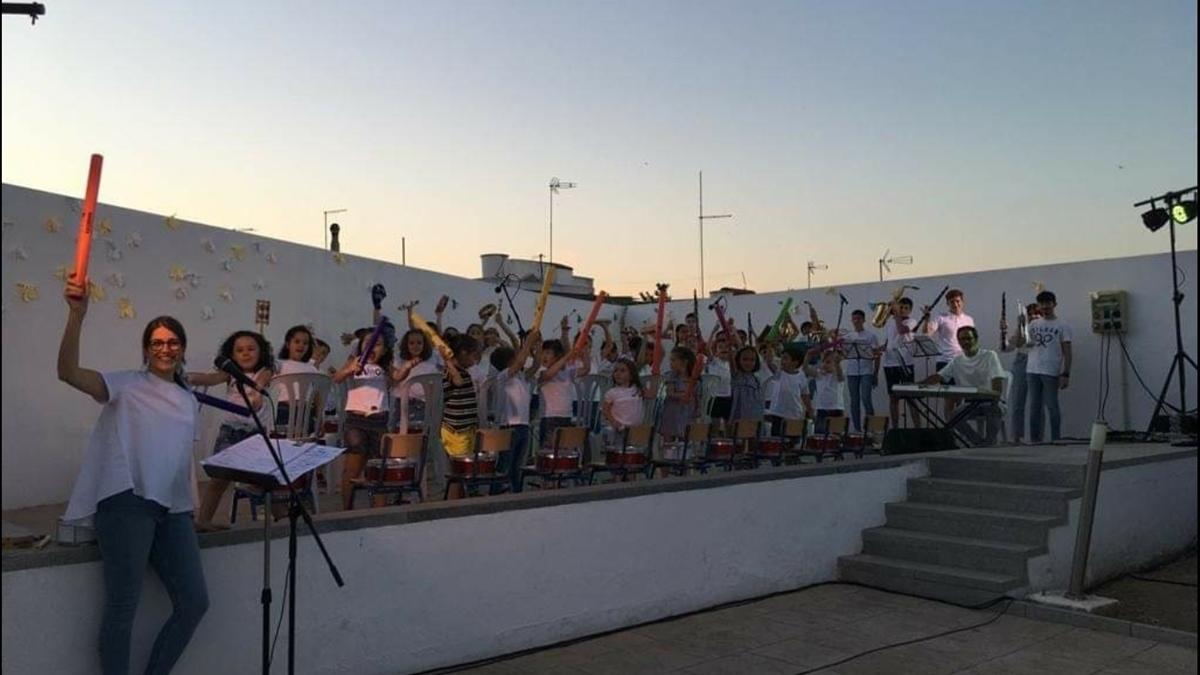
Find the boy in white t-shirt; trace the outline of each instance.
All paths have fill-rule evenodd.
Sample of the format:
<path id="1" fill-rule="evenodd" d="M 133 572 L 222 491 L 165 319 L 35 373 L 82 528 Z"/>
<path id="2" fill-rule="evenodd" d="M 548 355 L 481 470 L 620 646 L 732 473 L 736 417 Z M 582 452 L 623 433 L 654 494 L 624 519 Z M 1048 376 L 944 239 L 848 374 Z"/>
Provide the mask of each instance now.
<path id="1" fill-rule="evenodd" d="M 1004 381 L 1008 376 L 1001 366 L 999 358 L 995 351 L 980 348 L 977 329 L 973 326 L 963 326 L 957 330 L 956 339 L 964 351 L 921 383 L 926 384 L 950 384 L 1003 393 Z M 973 438 L 976 445 L 994 445 L 1002 420 L 998 397 L 994 402 L 978 405 L 968 419 L 982 419 L 984 431 L 982 437 Z"/>
<path id="2" fill-rule="evenodd" d="M 1040 443 L 1043 435 L 1043 422 L 1042 409 L 1044 405 L 1049 416 L 1051 440 L 1055 441 L 1061 439 L 1061 415 L 1059 407 L 1059 390 L 1068 388 L 1072 359 L 1072 332 L 1069 325 L 1059 320 L 1055 313 L 1057 303 L 1055 294 L 1044 290 L 1036 297 L 1042 317 L 1029 322 L 1028 329 L 1030 351 L 1026 367 L 1030 404 L 1030 440 L 1034 443 Z M 1018 337 L 1018 347 L 1025 346 L 1025 342 Z"/>
<path id="3" fill-rule="evenodd" d="M 850 396 L 851 420 L 854 431 L 861 432 L 863 413 L 869 416 L 874 415 L 872 395 L 877 379 L 880 360 L 877 350 L 879 346 L 879 336 L 865 328 L 865 311 L 856 308 L 851 315 L 852 330 L 845 335 L 844 341 L 848 349 L 854 348 L 846 362 L 846 375 Z"/>
<path id="4" fill-rule="evenodd" d="M 532 366 L 526 366 L 530 354 L 541 339 L 541 332 L 533 331 L 528 334 L 519 351 L 514 351 L 511 347 L 500 345 L 493 350 L 490 364 L 497 370 L 494 384 L 497 404 L 494 417 L 501 428 L 506 428 L 512 431 L 510 450 L 500 454 L 497 473 L 507 474 L 512 492 L 520 492 L 522 488 L 521 473 L 529 443 L 530 404 L 532 395 L 532 381 L 537 369 L 535 360 Z"/>
<path id="5" fill-rule="evenodd" d="M 820 355 L 819 366 L 805 366 L 804 373 L 817 383 L 813 400 L 813 406 L 816 410 L 815 432 L 826 433 L 828 428 L 828 419 L 832 417 L 845 417 L 845 412 L 842 392 L 845 379 L 841 364 L 842 356 L 839 350 L 833 349 L 822 352 L 820 345 L 809 349 L 804 358 L 805 363 L 810 363 L 815 355 Z"/>
<path id="6" fill-rule="evenodd" d="M 772 350 L 767 351 L 767 366 L 775 371 L 776 391 L 770 408 L 764 416 L 764 420 L 770 423 L 770 436 L 783 436 L 786 419 L 813 418 L 812 400 L 809 391 L 809 381 L 802 369 L 804 353 L 798 345 L 786 345 L 783 349 L 777 370 L 772 357 Z"/>

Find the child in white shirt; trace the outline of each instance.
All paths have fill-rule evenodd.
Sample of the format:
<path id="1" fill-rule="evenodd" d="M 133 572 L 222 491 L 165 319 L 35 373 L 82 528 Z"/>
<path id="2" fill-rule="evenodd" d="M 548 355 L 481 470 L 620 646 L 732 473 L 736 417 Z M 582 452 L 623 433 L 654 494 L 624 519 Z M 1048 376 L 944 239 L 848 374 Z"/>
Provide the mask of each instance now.
<path id="1" fill-rule="evenodd" d="M 540 344 L 541 339 L 540 332 L 534 331 L 528 334 L 519 351 L 514 351 L 511 347 L 498 345 L 493 351 L 489 361 L 496 371 L 494 384 L 497 404 L 495 412 L 496 421 L 500 427 L 510 429 L 512 433 L 509 451 L 500 453 L 497 473 L 508 475 L 511 491 L 520 492 L 522 488 L 521 472 L 529 442 L 530 405 L 532 394 L 532 379 L 537 369 L 536 362 L 530 367 L 526 367 L 526 362 L 535 345 Z"/>
<path id="2" fill-rule="evenodd" d="M 816 412 L 816 420 L 815 429 L 817 433 L 827 433 L 829 417 L 841 417 L 845 415 L 842 391 L 845 378 L 841 365 L 842 354 L 834 348 L 823 353 L 818 366 L 805 366 L 805 374 L 816 381 L 816 391 L 813 401 Z M 804 360 L 808 362 L 814 356 L 821 352 L 821 346 L 810 348 Z"/>
<path id="3" fill-rule="evenodd" d="M 773 358 L 773 348 L 767 350 L 767 366 L 776 372 L 777 389 L 770 410 L 763 418 L 770 423 L 770 435 L 782 437 L 786 420 L 813 417 L 812 402 L 809 392 L 809 380 L 802 368 L 804 354 L 798 345 L 786 345 L 783 350 L 777 370 Z"/>
<path id="4" fill-rule="evenodd" d="M 591 359 L 583 358 L 574 349 L 568 353 L 560 340 L 547 340 L 542 343 L 541 358 L 542 368 L 538 374 L 541 405 L 543 409 L 539 432 L 539 447 L 544 447 L 550 443 L 554 430 L 559 427 L 570 426 L 573 420 L 574 379 L 589 373 Z"/>
<path id="5" fill-rule="evenodd" d="M 642 385 L 632 362 L 628 360 L 618 360 L 614 366 L 612 376 L 613 386 L 605 393 L 602 403 L 602 413 L 605 424 L 604 433 L 604 441 L 606 446 L 619 443 L 624 431 L 643 422 L 644 412 Z"/>

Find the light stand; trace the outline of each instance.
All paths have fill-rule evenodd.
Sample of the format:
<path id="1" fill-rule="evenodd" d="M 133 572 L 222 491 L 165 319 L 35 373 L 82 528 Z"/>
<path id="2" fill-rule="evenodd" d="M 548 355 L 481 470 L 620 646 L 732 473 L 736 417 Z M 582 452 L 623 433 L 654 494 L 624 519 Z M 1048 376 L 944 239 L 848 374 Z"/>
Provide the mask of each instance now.
<path id="1" fill-rule="evenodd" d="M 298 520 L 302 518 L 315 541 L 338 587 L 344 586 L 344 581 L 332 560 L 307 510 L 302 504 L 283 463 L 281 456 L 251 404 L 243 383 L 238 380 L 237 387 L 249 410 L 258 432 L 263 438 L 288 490 L 290 507 L 289 512 L 290 525 L 289 532 L 288 592 L 289 614 L 288 639 L 288 675 L 295 673 L 295 623 Z M 264 519 L 264 584 L 261 595 L 263 618 L 262 668 L 264 675 L 269 673 L 271 662 L 270 609 L 272 598 L 269 573 L 270 529 L 270 488 L 266 489 Z"/>
<path id="2" fill-rule="evenodd" d="M 1146 435 L 1148 439 L 1154 428 L 1155 419 L 1163 406 L 1170 407 L 1166 399 L 1173 375 L 1178 374 L 1179 396 L 1180 400 L 1179 413 L 1182 417 L 1188 413 L 1186 390 L 1186 366 L 1190 364 L 1192 369 L 1197 369 L 1197 363 L 1185 350 L 1182 336 L 1180 310 L 1184 295 L 1180 289 L 1179 270 L 1177 263 L 1176 236 L 1176 218 L 1168 216 L 1173 286 L 1172 300 L 1173 304 L 1176 350 L 1172 358 L 1170 367 L 1150 417 Z M 1149 204 L 1154 208 L 1159 200 L 1168 204 L 1168 209 L 1179 203 L 1181 195 L 1197 192 L 1197 185 L 1183 190 L 1172 192 L 1134 204 L 1137 207 Z"/>

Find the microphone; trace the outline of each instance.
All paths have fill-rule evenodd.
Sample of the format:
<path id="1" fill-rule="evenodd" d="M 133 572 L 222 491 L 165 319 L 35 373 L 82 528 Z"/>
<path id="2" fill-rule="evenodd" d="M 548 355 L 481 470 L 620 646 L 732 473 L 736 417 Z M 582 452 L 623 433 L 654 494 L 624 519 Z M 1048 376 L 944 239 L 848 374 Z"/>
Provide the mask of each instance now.
<path id="1" fill-rule="evenodd" d="M 245 374 L 237 364 L 222 355 L 218 355 L 214 361 L 214 367 L 218 370 L 227 374 L 239 383 L 256 391 L 261 394 L 266 395 L 270 392 L 261 387 L 251 378 Z"/>
<path id="2" fill-rule="evenodd" d="M 494 288 L 494 292 L 498 294 L 501 293 L 501 292 L 503 288 L 503 284 L 499 285 L 498 285 Z"/>

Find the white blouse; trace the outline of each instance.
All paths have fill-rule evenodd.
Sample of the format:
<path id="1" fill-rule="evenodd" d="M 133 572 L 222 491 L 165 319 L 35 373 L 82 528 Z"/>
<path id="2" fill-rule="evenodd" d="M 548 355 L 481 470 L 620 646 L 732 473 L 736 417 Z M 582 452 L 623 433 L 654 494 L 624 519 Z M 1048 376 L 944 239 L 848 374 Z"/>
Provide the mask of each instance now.
<path id="1" fill-rule="evenodd" d="M 130 489 L 138 496 L 165 506 L 172 513 L 190 513 L 194 508 L 191 487 L 192 449 L 198 404 L 190 392 L 145 370 L 128 370 L 102 373 L 109 397 L 94 427 L 63 520 L 71 524 L 90 525 L 98 503 L 104 499 Z"/>

